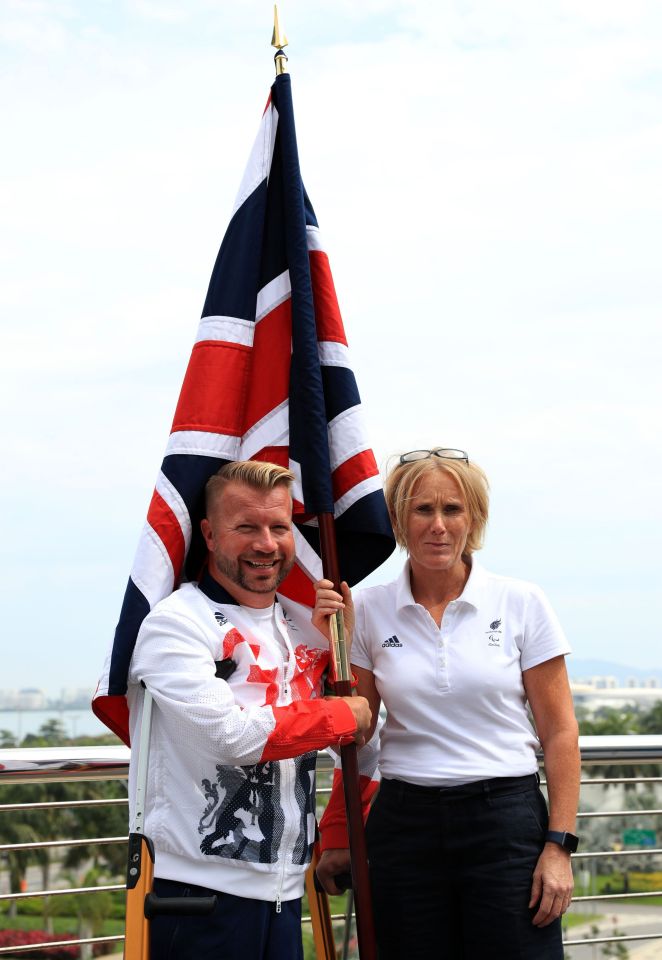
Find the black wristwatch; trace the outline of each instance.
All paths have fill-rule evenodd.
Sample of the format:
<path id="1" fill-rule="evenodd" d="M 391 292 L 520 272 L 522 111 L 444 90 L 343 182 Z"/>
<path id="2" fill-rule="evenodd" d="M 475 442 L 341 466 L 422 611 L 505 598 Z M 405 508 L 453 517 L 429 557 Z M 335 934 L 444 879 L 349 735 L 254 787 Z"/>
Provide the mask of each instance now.
<path id="1" fill-rule="evenodd" d="M 575 853 L 578 847 L 579 841 L 578 837 L 571 833 L 563 831 L 550 831 L 547 832 L 545 842 L 552 842 L 557 844 L 570 853 Z"/>

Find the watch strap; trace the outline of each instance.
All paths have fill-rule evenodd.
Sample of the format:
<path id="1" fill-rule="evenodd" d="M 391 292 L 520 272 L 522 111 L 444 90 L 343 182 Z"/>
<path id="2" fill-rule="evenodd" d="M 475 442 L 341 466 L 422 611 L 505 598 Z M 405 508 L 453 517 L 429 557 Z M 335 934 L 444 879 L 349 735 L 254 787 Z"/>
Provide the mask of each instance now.
<path id="1" fill-rule="evenodd" d="M 564 849 L 571 853 L 576 852 L 579 842 L 578 837 L 571 833 L 564 831 L 555 831 L 549 830 L 547 833 L 545 838 L 546 842 L 552 842 L 558 844 Z"/>

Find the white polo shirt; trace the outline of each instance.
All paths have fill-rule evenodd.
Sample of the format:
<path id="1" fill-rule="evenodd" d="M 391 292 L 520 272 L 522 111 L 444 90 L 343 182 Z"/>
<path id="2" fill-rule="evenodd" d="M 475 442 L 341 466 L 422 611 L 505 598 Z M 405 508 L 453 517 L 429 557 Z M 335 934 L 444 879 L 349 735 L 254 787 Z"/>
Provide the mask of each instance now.
<path id="1" fill-rule="evenodd" d="M 388 714 L 381 733 L 379 766 L 382 776 L 427 786 L 439 786 L 501 776 L 524 776 L 537 770 L 536 752 L 540 745 L 527 712 L 522 672 L 558 655 L 571 652 L 560 625 L 543 592 L 535 584 L 491 574 L 474 562 L 462 595 L 447 606 L 439 628 L 423 606 L 415 602 L 411 593 L 408 562 L 397 581 L 364 589 L 355 595 L 356 625 L 351 657 L 353 663 L 371 671 Z"/>

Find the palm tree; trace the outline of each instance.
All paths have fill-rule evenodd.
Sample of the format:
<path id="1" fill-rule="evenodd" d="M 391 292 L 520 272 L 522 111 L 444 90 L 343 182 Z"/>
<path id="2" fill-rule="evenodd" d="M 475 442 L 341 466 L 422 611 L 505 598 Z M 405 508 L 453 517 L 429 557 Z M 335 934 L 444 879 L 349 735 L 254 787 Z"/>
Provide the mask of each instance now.
<path id="1" fill-rule="evenodd" d="M 78 935 L 82 940 L 98 936 L 102 933 L 104 923 L 109 917 L 113 907 L 113 897 L 108 891 L 102 891 L 98 893 L 73 894 L 58 899 L 62 899 L 61 911 L 69 912 L 73 907 L 78 919 Z M 83 877 L 70 872 L 67 876 L 72 887 L 94 887 L 99 885 L 105 878 L 98 869 L 93 868 L 84 873 Z M 93 944 L 81 944 L 80 949 L 80 960 L 90 960 L 93 955 Z"/>
<path id="2" fill-rule="evenodd" d="M 19 893 L 23 891 L 26 881 L 27 868 L 32 858 L 29 851 L 10 851 L 5 855 L 9 872 L 9 887 L 11 893 Z M 34 827 L 18 818 L 4 816 L 7 824 L 3 824 L 1 832 L 5 843 L 13 844 L 34 843 L 39 839 Z M 17 916 L 17 900 L 10 900 L 8 916 L 13 919 Z"/>

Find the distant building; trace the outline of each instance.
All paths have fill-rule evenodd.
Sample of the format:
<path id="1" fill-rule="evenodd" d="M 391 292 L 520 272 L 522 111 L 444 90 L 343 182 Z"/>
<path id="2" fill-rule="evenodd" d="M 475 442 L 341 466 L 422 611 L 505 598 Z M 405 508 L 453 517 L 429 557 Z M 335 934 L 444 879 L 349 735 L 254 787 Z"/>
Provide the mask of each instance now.
<path id="1" fill-rule="evenodd" d="M 0 690 L 0 710 L 15 710 L 18 702 L 18 692 L 15 690 Z"/>
<path id="2" fill-rule="evenodd" d="M 44 709 L 47 705 L 47 699 L 45 694 L 42 690 L 35 688 L 25 688 L 18 691 L 16 707 L 17 710 L 39 710 Z"/>
<path id="3" fill-rule="evenodd" d="M 84 709 L 89 707 L 93 693 L 88 687 L 83 688 L 63 688 L 59 697 L 58 704 L 61 708 L 68 709 Z"/>
<path id="4" fill-rule="evenodd" d="M 612 676 L 596 676 L 589 679 L 587 682 L 596 689 L 604 690 L 605 689 L 614 689 L 618 687 L 618 681 L 616 677 Z"/>
<path id="5" fill-rule="evenodd" d="M 657 702 L 662 700 L 662 685 L 658 678 L 652 677 L 642 681 L 635 678 L 628 678 L 624 686 L 619 686 L 616 678 L 609 676 L 604 677 L 592 677 L 587 680 L 571 680 L 570 684 L 575 706 L 582 706 L 590 715 L 603 707 L 622 709 L 629 707 L 648 710 Z"/>
<path id="6" fill-rule="evenodd" d="M 36 688 L 26 688 L 19 690 L 12 690 L 8 689 L 0 690 L 0 710 L 10 711 L 49 710 L 60 711 L 58 710 L 89 709 L 94 690 L 87 687 L 63 688 L 58 696 L 47 695 L 43 690 Z"/>

